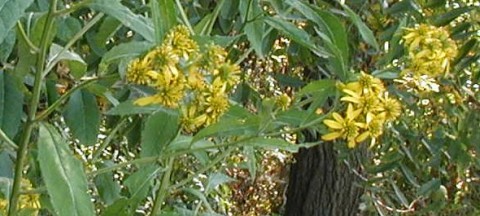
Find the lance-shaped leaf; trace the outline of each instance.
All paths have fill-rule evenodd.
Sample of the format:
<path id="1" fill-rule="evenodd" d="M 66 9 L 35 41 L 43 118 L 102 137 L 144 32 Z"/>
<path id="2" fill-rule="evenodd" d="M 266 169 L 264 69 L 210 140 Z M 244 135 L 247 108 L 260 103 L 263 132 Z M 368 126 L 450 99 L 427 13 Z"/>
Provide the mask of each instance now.
<path id="1" fill-rule="evenodd" d="M 74 157 L 67 143 L 53 126 L 46 123 L 40 123 L 38 146 L 38 159 L 42 175 L 44 181 L 54 209 L 58 216 L 74 216 L 95 215 L 91 198 L 87 191 L 88 190 L 86 176 L 81 162 Z"/>
<path id="2" fill-rule="evenodd" d="M 144 16 L 133 13 L 129 8 L 121 4 L 120 0 L 95 0 L 89 4 L 89 7 L 95 10 L 100 11 L 120 21 L 124 25 L 129 28 L 141 35 L 148 41 L 153 42 L 155 41 L 153 24 L 150 19 L 145 18 Z"/>
<path id="3" fill-rule="evenodd" d="M 178 132 L 179 128 L 179 117 L 177 113 L 173 112 L 168 112 L 158 111 L 150 116 L 145 123 L 145 127 L 142 132 L 142 140 L 141 145 L 142 149 L 141 154 L 143 156 L 152 156 L 159 155 L 162 151 L 176 136 Z"/>
<path id="4" fill-rule="evenodd" d="M 25 8 L 26 10 L 29 6 L 33 1 L 34 0 L 0 0 L 0 44 L 3 42 L 9 33 L 9 30 L 13 28 L 15 24 L 24 14 Z"/>
<path id="5" fill-rule="evenodd" d="M 96 99 L 94 95 L 84 90 L 80 90 L 73 93 L 70 98 L 65 109 L 64 117 L 67 124 L 72 131 L 73 136 L 79 140 L 81 144 L 92 145 L 96 143 L 98 133 L 100 124 L 100 114 Z"/>
<path id="6" fill-rule="evenodd" d="M 23 101 L 23 95 L 19 86 L 15 81 L 14 77 L 0 70 L 0 127 L 5 133 L 9 138 L 13 138 L 17 132 L 21 122 L 22 111 Z"/>

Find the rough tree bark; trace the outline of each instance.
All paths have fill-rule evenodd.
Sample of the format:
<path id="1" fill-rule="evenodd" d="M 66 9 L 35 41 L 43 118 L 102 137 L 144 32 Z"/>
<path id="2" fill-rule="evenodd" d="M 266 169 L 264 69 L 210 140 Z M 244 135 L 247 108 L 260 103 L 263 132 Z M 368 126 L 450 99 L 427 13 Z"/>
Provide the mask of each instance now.
<path id="1" fill-rule="evenodd" d="M 357 215 L 359 208 L 360 198 L 364 190 L 357 184 L 360 180 L 358 175 L 354 173 L 351 169 L 355 169 L 361 173 L 358 164 L 354 158 L 364 154 L 360 152 L 356 152 L 349 161 L 349 168 L 342 160 L 338 160 L 338 155 L 332 143 L 328 142 L 315 147 L 307 149 L 301 149 L 295 156 L 296 162 L 291 165 L 289 183 L 287 191 L 287 199 L 285 211 L 285 215 L 290 216 L 346 216 Z"/>

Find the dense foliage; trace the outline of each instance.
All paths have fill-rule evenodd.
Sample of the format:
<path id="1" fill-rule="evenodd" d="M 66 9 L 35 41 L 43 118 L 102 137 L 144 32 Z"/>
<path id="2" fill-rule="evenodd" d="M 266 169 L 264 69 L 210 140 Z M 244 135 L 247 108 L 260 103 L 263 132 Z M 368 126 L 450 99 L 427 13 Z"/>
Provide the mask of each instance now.
<path id="1" fill-rule="evenodd" d="M 364 151 L 368 154 L 359 161 L 362 171 L 357 173 L 365 190 L 359 210 L 363 214 L 475 215 L 480 213 L 480 178 L 479 173 L 480 129 L 480 13 L 478 1 L 462 0 L 297 1 L 291 0 L 157 0 L 144 1 L 121 0 L 0 0 L 0 215 L 274 215 L 283 213 L 284 194 L 291 155 L 301 149 L 333 142 L 343 163 L 351 152 Z M 318 135 L 316 142 L 305 142 L 305 131 Z"/>

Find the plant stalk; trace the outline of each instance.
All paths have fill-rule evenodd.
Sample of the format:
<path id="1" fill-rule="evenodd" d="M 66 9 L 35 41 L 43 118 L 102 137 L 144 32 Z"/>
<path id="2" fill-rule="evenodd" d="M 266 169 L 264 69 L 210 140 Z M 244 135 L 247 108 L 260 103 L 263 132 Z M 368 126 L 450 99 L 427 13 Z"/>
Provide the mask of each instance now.
<path id="1" fill-rule="evenodd" d="M 161 208 L 163 204 L 164 200 L 166 196 L 169 191 L 170 181 L 174 159 L 174 157 L 170 157 L 167 165 L 166 170 L 164 173 L 160 187 L 157 192 L 157 194 L 152 211 L 150 215 L 153 216 L 158 215 L 156 214 L 161 213 Z"/>
<path id="2" fill-rule="evenodd" d="M 48 46 L 48 39 L 52 31 L 53 23 L 55 18 L 54 14 L 56 11 L 57 0 L 51 0 L 50 7 L 42 34 L 41 42 L 37 56 L 35 77 L 31 100 L 29 104 L 27 120 L 21 137 L 16 161 L 14 181 L 9 204 L 8 215 L 13 216 L 17 215 L 17 205 L 21 187 L 21 183 L 23 176 L 23 171 L 24 165 L 28 151 L 28 145 L 30 141 L 32 132 L 35 126 L 35 118 L 40 97 L 42 84 L 42 74 L 44 69 Z"/>

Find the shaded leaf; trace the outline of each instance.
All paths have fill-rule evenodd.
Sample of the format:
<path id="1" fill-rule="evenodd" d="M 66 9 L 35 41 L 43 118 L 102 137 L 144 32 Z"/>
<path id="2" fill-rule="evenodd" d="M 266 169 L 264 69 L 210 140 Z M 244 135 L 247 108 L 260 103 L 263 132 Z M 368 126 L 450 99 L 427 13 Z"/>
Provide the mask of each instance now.
<path id="1" fill-rule="evenodd" d="M 144 16 L 133 13 L 129 8 L 121 4 L 121 0 L 95 0 L 88 4 L 91 9 L 102 12 L 119 20 L 122 24 L 143 36 L 147 41 L 151 42 L 155 41 L 153 24 L 150 19 L 145 18 Z"/>
<path id="2" fill-rule="evenodd" d="M 45 123 L 40 123 L 38 146 L 39 155 L 38 159 L 42 175 L 44 181 L 53 206 L 56 212 L 60 216 L 74 216 L 95 215 L 93 206 L 90 195 L 88 193 L 87 181 L 82 163 L 74 157 L 71 151 L 68 147 L 68 143 L 64 141 L 61 136 L 53 126 Z"/>
<path id="3" fill-rule="evenodd" d="M 470 11 L 470 10 L 474 9 L 473 5 L 472 7 L 462 7 L 453 9 L 445 13 L 440 14 L 435 17 L 433 21 L 433 24 L 437 26 L 443 26 L 448 24 L 455 19 L 461 15 L 465 13 Z"/>
<path id="4" fill-rule="evenodd" d="M 72 51 L 67 50 L 61 53 L 60 53 L 63 49 L 63 47 L 57 44 L 52 44 L 50 48 L 49 56 L 48 60 L 49 64 L 56 64 L 59 62 L 63 62 L 69 69 L 72 76 L 78 79 L 82 77 L 85 73 L 87 69 L 87 65 L 80 55 Z"/>
<path id="5" fill-rule="evenodd" d="M 309 49 L 317 55 L 321 57 L 326 57 L 330 54 L 325 51 L 320 49 L 315 45 L 311 39 L 309 34 L 305 31 L 299 28 L 293 24 L 282 19 L 277 18 L 273 17 L 266 17 L 265 22 L 274 28 L 278 30 L 289 38 L 301 45 Z"/>
<path id="6" fill-rule="evenodd" d="M 255 118 L 251 118 L 246 120 L 222 120 L 199 131 L 193 138 L 192 142 L 195 142 L 203 138 L 210 136 L 218 136 L 241 135 L 251 135 L 257 133 L 260 123 L 259 119 Z"/>
<path id="7" fill-rule="evenodd" d="M 21 123 L 21 119 L 23 112 L 23 100 L 24 96 L 14 77 L 4 71 L 0 70 L 0 127 L 10 139 L 13 139 L 18 130 Z"/>
<path id="8" fill-rule="evenodd" d="M 155 105 L 155 104 L 143 106 L 138 106 L 134 104 L 134 100 L 128 100 L 123 102 L 122 102 L 108 111 L 107 111 L 106 115 L 125 115 L 146 114 L 150 114 L 158 111 L 174 113 L 174 111 L 166 108 L 160 105 Z"/>
<path id="9" fill-rule="evenodd" d="M 361 19 L 359 15 L 358 15 L 345 4 L 341 4 L 344 9 L 353 23 L 357 28 L 362 38 L 366 43 L 370 45 L 378 51 L 379 51 L 379 46 L 372 31 L 371 30 Z"/>
<path id="10" fill-rule="evenodd" d="M 72 94 L 65 108 L 64 115 L 65 121 L 68 126 L 72 131 L 73 136 L 79 140 L 81 144 L 89 145 L 93 145 L 97 142 L 97 137 L 100 125 L 100 114 L 96 99 L 94 95 L 84 90 L 79 90 L 72 93 Z"/>
<path id="11" fill-rule="evenodd" d="M 431 180 L 425 183 L 418 189 L 417 194 L 419 196 L 425 196 L 436 190 L 440 187 L 441 183 L 439 179 L 434 178 L 434 179 Z"/>
<path id="12" fill-rule="evenodd" d="M 0 44 L 2 44 L 7 37 L 10 31 L 15 25 L 18 20 L 24 15 L 24 11 L 28 8 L 33 1 L 34 0 L 0 0 L 0 24 L 1 22 L 0 29 Z"/>
<path id="13" fill-rule="evenodd" d="M 152 12 L 152 19 L 154 24 L 155 34 L 155 41 L 158 45 L 162 43 L 164 37 L 167 33 L 176 23 L 176 8 L 174 4 L 174 1 L 170 0 L 151 0 L 150 5 Z"/>
<path id="14" fill-rule="evenodd" d="M 99 67 L 103 70 L 105 70 L 108 65 L 116 61 L 117 61 L 128 58 L 133 58 L 138 56 L 142 54 L 147 51 L 154 46 L 154 44 L 149 42 L 131 41 L 132 42 L 124 43 L 120 44 L 114 47 L 104 54 L 104 55 L 101 62 Z"/>
<path id="15" fill-rule="evenodd" d="M 160 155 L 166 146 L 175 138 L 178 133 L 179 127 L 179 117 L 178 113 L 172 112 L 166 112 L 158 111 L 148 117 L 142 132 L 142 136 L 141 147 L 142 147 L 141 154 L 142 157 Z"/>

